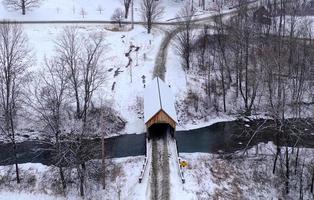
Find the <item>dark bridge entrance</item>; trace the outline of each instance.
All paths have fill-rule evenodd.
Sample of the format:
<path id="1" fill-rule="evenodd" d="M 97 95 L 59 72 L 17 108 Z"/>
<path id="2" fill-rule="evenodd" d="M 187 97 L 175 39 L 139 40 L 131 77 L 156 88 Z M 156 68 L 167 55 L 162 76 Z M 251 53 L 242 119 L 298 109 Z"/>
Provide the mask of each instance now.
<path id="1" fill-rule="evenodd" d="M 148 128 L 147 135 L 148 133 L 147 137 L 150 139 L 159 139 L 165 137 L 169 132 L 171 136 L 174 136 L 174 128 L 172 128 L 169 124 L 165 123 L 156 123 L 158 124 L 154 124 Z"/>

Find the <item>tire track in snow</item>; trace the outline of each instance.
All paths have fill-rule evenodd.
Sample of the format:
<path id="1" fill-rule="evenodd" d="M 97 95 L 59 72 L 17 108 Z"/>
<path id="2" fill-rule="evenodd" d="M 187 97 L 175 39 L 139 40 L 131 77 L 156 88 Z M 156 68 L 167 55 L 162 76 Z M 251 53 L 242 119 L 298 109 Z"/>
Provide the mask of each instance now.
<path id="1" fill-rule="evenodd" d="M 157 56 L 155 60 L 155 64 L 153 74 L 153 78 L 158 77 L 162 79 L 163 81 L 165 78 L 166 67 L 166 63 L 168 52 L 168 48 L 171 41 L 175 36 L 178 33 L 184 30 L 185 29 L 179 26 L 178 27 L 170 31 L 170 32 L 166 30 L 162 30 L 165 32 L 165 37 L 164 37 L 160 46 L 158 52 Z"/>
<path id="2" fill-rule="evenodd" d="M 158 77 L 162 79 L 163 80 L 165 80 L 166 66 L 167 57 L 168 53 L 168 49 L 171 42 L 178 33 L 183 31 L 186 29 L 182 26 L 178 26 L 174 29 L 169 31 L 165 30 L 162 30 L 165 32 L 165 36 L 162 41 L 158 51 L 157 58 L 156 56 L 155 63 L 153 73 L 153 78 Z M 201 24 L 192 24 L 192 29 L 200 29 L 204 28 L 204 24 L 200 23 Z M 206 24 L 207 27 L 212 28 L 214 27 Z M 212 17 L 208 18 L 205 19 L 209 20 L 213 18 Z"/>
<path id="3" fill-rule="evenodd" d="M 168 134 L 167 132 L 163 140 L 163 152 L 162 169 L 162 200 L 169 200 L 170 198 L 170 174 L 169 163 L 168 148 L 168 144 L 167 137 L 168 139 Z"/>
<path id="4" fill-rule="evenodd" d="M 157 181 L 158 175 L 158 165 L 157 167 L 158 159 L 157 141 L 156 139 L 152 139 L 152 165 L 151 182 L 151 199 L 154 200 L 158 200 L 158 179 Z"/>
<path id="5" fill-rule="evenodd" d="M 162 136 L 164 137 L 158 138 L 152 138 L 152 158 L 151 179 L 151 200 L 169 200 L 170 198 L 170 187 L 169 174 L 170 172 L 169 167 L 168 148 L 167 135 Z"/>

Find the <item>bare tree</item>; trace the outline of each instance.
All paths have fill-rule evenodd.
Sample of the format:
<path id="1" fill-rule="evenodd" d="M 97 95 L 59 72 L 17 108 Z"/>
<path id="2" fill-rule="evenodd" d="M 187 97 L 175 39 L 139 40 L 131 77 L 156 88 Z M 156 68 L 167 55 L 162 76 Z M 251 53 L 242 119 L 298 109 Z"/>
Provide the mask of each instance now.
<path id="1" fill-rule="evenodd" d="M 49 138 L 54 138 L 52 143 L 56 152 L 54 158 L 55 162 L 55 166 L 58 166 L 61 181 L 63 190 L 67 189 L 66 188 L 66 184 L 63 167 L 61 166 L 66 164 L 66 160 L 65 157 L 66 153 L 62 147 L 61 137 L 64 133 L 64 127 L 66 119 L 64 111 L 67 105 L 66 98 L 66 92 L 68 84 L 68 77 L 62 61 L 55 58 L 50 60 L 46 59 L 44 69 L 40 72 L 38 77 L 33 77 L 33 83 L 28 91 L 28 95 L 24 95 L 28 106 L 33 112 L 32 113 L 36 118 L 39 124 L 43 127 L 45 132 Z"/>
<path id="2" fill-rule="evenodd" d="M 101 5 L 98 5 L 97 10 L 99 13 L 100 14 L 102 14 L 103 9 Z"/>
<path id="3" fill-rule="evenodd" d="M 16 143 L 16 130 L 18 118 L 19 111 L 21 110 L 21 95 L 23 91 L 23 85 L 25 84 L 27 72 L 27 68 L 29 67 L 31 59 L 30 51 L 27 44 L 27 39 L 24 33 L 23 33 L 21 25 L 15 23 L 3 22 L 0 26 L 0 107 L 1 111 L 0 122 L 0 129 L 1 133 L 11 142 L 12 146 L 13 153 L 15 161 L 15 165 L 16 177 L 17 183 L 20 183 L 19 171 L 18 167 Z"/>
<path id="4" fill-rule="evenodd" d="M 121 28 L 122 24 L 121 24 L 123 20 L 123 15 L 124 15 L 123 11 L 119 8 L 115 9 L 115 10 L 111 18 L 111 20 L 112 20 L 118 23 L 120 28 Z"/>
<path id="5" fill-rule="evenodd" d="M 80 195 L 84 197 L 84 192 L 85 174 L 86 170 L 85 161 L 86 160 L 82 144 L 83 139 L 86 135 L 88 131 L 87 123 L 87 119 L 94 93 L 105 81 L 105 76 L 102 65 L 102 55 L 105 49 L 104 40 L 104 35 L 101 33 L 93 34 L 86 38 L 82 37 L 79 33 L 77 28 L 73 27 L 66 27 L 56 44 L 57 55 L 59 59 L 63 61 L 69 80 L 69 92 L 73 98 L 73 101 L 75 105 L 74 124 L 71 131 L 77 135 L 75 144 L 72 151 L 73 153 L 73 161 L 76 165 L 80 182 Z"/>
<path id="6" fill-rule="evenodd" d="M 231 39 L 233 44 L 233 51 L 235 59 L 235 66 L 237 74 L 236 73 L 237 90 L 239 91 L 244 103 L 245 111 L 245 115 L 250 115 L 256 99 L 261 80 L 259 76 L 262 74 L 262 68 L 260 68 L 258 64 L 259 54 L 259 49 L 257 45 L 251 45 L 258 42 L 258 38 L 255 30 L 259 30 L 261 26 L 255 27 L 255 26 L 252 20 L 252 17 L 247 15 L 248 9 L 245 5 L 238 8 L 238 14 L 233 21 L 231 31 L 230 31 L 233 36 Z M 231 70 L 227 66 L 227 70 L 230 84 L 232 82 L 231 75 Z"/>
<path id="7" fill-rule="evenodd" d="M 87 11 L 86 13 L 85 9 L 82 8 L 80 12 L 80 16 L 81 14 L 82 18 L 85 18 L 86 14 L 87 16 Z"/>
<path id="8" fill-rule="evenodd" d="M 183 23 L 178 26 L 180 26 L 179 28 L 183 30 L 176 35 L 176 41 L 175 45 L 177 52 L 180 56 L 183 61 L 182 63 L 184 71 L 185 70 L 186 71 L 190 69 L 191 56 L 192 50 L 192 43 L 194 38 L 192 18 L 195 12 L 190 9 L 190 4 L 186 4 L 179 13 L 178 16 L 178 22 L 182 22 Z"/>
<path id="9" fill-rule="evenodd" d="M 124 11 L 124 18 L 127 19 L 128 17 L 129 12 L 130 8 L 130 7 L 132 0 L 121 0 L 123 1 Z"/>
<path id="10" fill-rule="evenodd" d="M 160 1 L 152 0 L 142 0 L 141 7 L 141 12 L 143 21 L 147 22 L 146 23 L 147 32 L 150 33 L 152 28 L 153 23 L 160 18 L 163 13 L 163 9 L 160 4 Z"/>
<path id="11" fill-rule="evenodd" d="M 219 68 L 220 76 L 222 92 L 223 96 L 223 109 L 225 113 L 227 111 L 226 100 L 227 91 L 226 84 L 226 69 L 228 65 L 227 61 L 226 50 L 225 43 L 226 45 L 225 38 L 225 28 L 222 19 L 222 15 L 220 14 L 214 18 L 215 30 L 217 35 L 217 39 L 218 43 L 216 48 L 217 48 L 218 51 L 216 52 L 219 54 L 218 58 L 219 64 L 218 62 Z"/>
<path id="12" fill-rule="evenodd" d="M 23 16 L 24 15 L 26 14 L 26 10 L 31 10 L 29 9 L 35 8 L 40 6 L 41 0 L 4 0 L 3 2 L 5 6 L 9 9 L 17 10 L 21 10 Z"/>
<path id="13" fill-rule="evenodd" d="M 312 171 L 310 185 L 310 191 L 313 195 L 314 191 L 314 167 L 312 167 L 311 170 Z"/>

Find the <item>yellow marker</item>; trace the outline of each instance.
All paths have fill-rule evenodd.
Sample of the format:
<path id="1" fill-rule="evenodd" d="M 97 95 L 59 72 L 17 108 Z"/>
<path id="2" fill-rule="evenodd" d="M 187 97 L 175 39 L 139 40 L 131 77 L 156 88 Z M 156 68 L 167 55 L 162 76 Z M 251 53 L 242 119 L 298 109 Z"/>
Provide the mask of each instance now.
<path id="1" fill-rule="evenodd" d="M 180 163 L 180 167 L 187 167 L 188 165 L 189 164 L 185 161 L 181 161 Z"/>

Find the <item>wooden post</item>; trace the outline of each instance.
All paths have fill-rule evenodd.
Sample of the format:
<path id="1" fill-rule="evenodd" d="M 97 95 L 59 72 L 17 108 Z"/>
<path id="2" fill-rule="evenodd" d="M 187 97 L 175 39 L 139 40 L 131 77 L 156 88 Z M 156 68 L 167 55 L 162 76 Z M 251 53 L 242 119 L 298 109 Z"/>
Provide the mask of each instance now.
<path id="1" fill-rule="evenodd" d="M 132 5 L 132 10 L 131 19 L 132 23 L 131 21 L 132 27 L 133 30 L 134 28 L 134 0 L 131 0 L 132 2 L 131 1 Z"/>
<path id="2" fill-rule="evenodd" d="M 132 84 L 132 62 L 130 65 L 130 81 Z"/>

